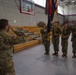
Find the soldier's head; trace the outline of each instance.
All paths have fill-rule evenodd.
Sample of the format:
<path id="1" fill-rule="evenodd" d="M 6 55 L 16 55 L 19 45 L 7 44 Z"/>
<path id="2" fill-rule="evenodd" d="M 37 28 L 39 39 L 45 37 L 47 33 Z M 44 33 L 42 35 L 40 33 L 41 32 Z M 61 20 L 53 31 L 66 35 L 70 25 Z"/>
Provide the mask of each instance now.
<path id="1" fill-rule="evenodd" d="M 76 22 L 72 23 L 75 25 L 73 26 L 76 26 Z"/>
<path id="2" fill-rule="evenodd" d="M 36 25 L 42 28 L 45 28 L 46 24 L 45 22 L 41 21 Z"/>
<path id="3" fill-rule="evenodd" d="M 68 23 L 66 22 L 64 22 L 63 25 L 64 27 L 68 27 Z"/>
<path id="4" fill-rule="evenodd" d="M 9 30 L 9 24 L 7 19 L 0 19 L 0 29 L 4 30 L 8 32 Z"/>
<path id="5" fill-rule="evenodd" d="M 57 22 L 56 20 L 54 23 L 54 26 L 58 26 L 59 24 L 58 20 Z"/>

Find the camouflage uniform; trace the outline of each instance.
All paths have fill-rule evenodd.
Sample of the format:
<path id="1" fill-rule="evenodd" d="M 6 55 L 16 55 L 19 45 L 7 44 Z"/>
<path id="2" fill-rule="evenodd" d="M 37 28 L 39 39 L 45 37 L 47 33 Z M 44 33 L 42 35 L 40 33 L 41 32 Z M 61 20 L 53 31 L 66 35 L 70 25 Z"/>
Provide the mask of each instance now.
<path id="1" fill-rule="evenodd" d="M 57 26 L 53 26 L 52 31 L 52 41 L 54 49 L 54 54 L 52 55 L 58 55 L 59 47 L 59 36 L 61 32 L 59 27 Z"/>
<path id="2" fill-rule="evenodd" d="M 15 41 L 16 44 L 21 43 L 27 42 L 26 41 L 25 37 L 26 37 L 24 32 L 23 32 L 19 30 L 17 30 L 16 34 L 19 36 Z"/>
<path id="3" fill-rule="evenodd" d="M 65 56 L 67 56 L 67 52 L 68 44 L 68 40 L 70 32 L 69 27 L 63 27 L 61 40 L 62 50 L 63 54 L 62 57 Z"/>
<path id="4" fill-rule="evenodd" d="M 71 38 L 72 43 L 73 53 L 73 58 L 76 57 L 76 27 L 75 25 L 72 29 L 72 40 Z"/>
<path id="5" fill-rule="evenodd" d="M 2 30 L 0 30 L 0 75 L 15 75 L 14 65 L 13 62 L 13 57 L 12 59 L 13 55 L 13 47 L 14 37 L 9 35 L 5 32 Z M 20 33 L 16 31 L 15 31 L 16 34 Z"/>
<path id="6" fill-rule="evenodd" d="M 44 28 L 41 28 L 40 33 L 41 33 L 42 43 L 43 45 L 43 40 L 44 36 L 43 38 L 44 34 Z"/>
<path id="7" fill-rule="evenodd" d="M 49 55 L 50 47 L 50 35 L 46 32 L 48 31 L 44 30 L 43 39 L 43 44 L 45 48 L 45 54 Z"/>
<path id="8" fill-rule="evenodd" d="M 42 42 L 43 46 L 44 44 L 45 50 L 45 54 L 48 55 L 49 55 L 50 47 L 50 34 L 47 33 L 46 23 L 41 21 L 38 25 L 40 28 L 41 26 L 40 34 L 41 32 Z"/>

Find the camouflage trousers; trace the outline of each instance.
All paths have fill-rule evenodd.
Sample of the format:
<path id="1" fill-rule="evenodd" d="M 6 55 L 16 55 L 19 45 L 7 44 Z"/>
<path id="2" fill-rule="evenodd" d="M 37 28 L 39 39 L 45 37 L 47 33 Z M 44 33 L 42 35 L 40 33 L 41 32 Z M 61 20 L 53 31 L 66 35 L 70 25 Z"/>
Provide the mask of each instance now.
<path id="1" fill-rule="evenodd" d="M 71 52 L 76 53 L 76 38 L 74 38 L 72 42 L 72 45 L 73 51 Z"/>
<path id="2" fill-rule="evenodd" d="M 61 42 L 62 48 L 62 52 L 66 54 L 67 54 L 68 43 L 68 39 L 62 39 Z"/>
<path id="3" fill-rule="evenodd" d="M 49 53 L 50 49 L 50 41 L 45 41 L 44 44 L 46 54 L 47 53 Z"/>
<path id="4" fill-rule="evenodd" d="M 14 65 L 12 60 L 8 60 L 8 61 L 4 60 L 4 63 L 3 60 L 0 59 L 0 75 L 15 75 Z M 8 62 L 9 61 L 9 63 Z"/>
<path id="5" fill-rule="evenodd" d="M 59 50 L 59 38 L 52 38 L 53 47 L 55 52 L 58 52 Z"/>

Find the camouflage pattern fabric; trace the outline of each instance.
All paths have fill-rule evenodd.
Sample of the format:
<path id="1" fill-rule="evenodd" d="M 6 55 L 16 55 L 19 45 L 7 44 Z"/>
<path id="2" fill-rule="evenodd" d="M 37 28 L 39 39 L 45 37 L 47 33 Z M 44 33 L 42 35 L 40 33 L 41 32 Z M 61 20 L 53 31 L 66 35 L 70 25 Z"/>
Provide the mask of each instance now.
<path id="1" fill-rule="evenodd" d="M 50 50 L 50 37 L 48 40 L 49 35 L 50 36 L 45 29 L 43 32 L 42 41 L 45 48 L 45 52 L 48 54 Z"/>
<path id="2" fill-rule="evenodd" d="M 42 44 L 43 42 L 43 40 L 44 36 L 43 38 L 45 31 L 44 33 L 44 28 L 41 28 L 40 32 L 41 34 L 42 40 Z"/>
<path id="3" fill-rule="evenodd" d="M 63 54 L 67 54 L 68 42 L 68 40 L 70 33 L 69 27 L 65 28 L 64 26 L 63 28 L 61 40 L 62 50 Z"/>
<path id="4" fill-rule="evenodd" d="M 52 29 L 52 41 L 55 53 L 56 52 L 60 51 L 59 50 L 59 36 L 61 32 L 60 28 L 56 26 L 55 28 L 55 25 Z"/>
<path id="5" fill-rule="evenodd" d="M 14 41 L 14 37 L 7 34 L 5 31 L 1 30 L 0 31 L 0 75 L 15 75 L 14 67 L 13 60 L 12 56 L 13 58 L 13 47 Z M 23 34 L 20 35 L 20 32 L 18 31 L 13 31 L 17 34 L 16 35 L 21 36 Z"/>
<path id="6" fill-rule="evenodd" d="M 72 29 L 72 43 L 73 53 L 76 53 L 76 26 L 73 26 Z"/>
<path id="7" fill-rule="evenodd" d="M 42 21 L 41 21 L 36 25 L 40 27 L 45 27 L 46 25 L 46 23 Z"/>
<path id="8" fill-rule="evenodd" d="M 16 44 L 21 43 L 27 42 L 26 41 L 25 37 L 26 38 L 27 37 L 24 32 L 18 30 L 13 32 L 17 33 L 15 34 L 19 36 L 15 41 Z"/>

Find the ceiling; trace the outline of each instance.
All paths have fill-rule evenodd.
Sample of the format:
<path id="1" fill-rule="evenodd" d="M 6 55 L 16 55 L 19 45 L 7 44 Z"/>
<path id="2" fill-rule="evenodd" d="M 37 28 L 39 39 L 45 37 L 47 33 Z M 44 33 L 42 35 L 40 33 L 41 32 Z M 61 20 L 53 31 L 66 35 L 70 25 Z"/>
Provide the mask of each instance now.
<path id="1" fill-rule="evenodd" d="M 76 0 L 59 0 L 59 5 L 66 5 L 67 6 L 72 5 L 76 5 Z"/>

